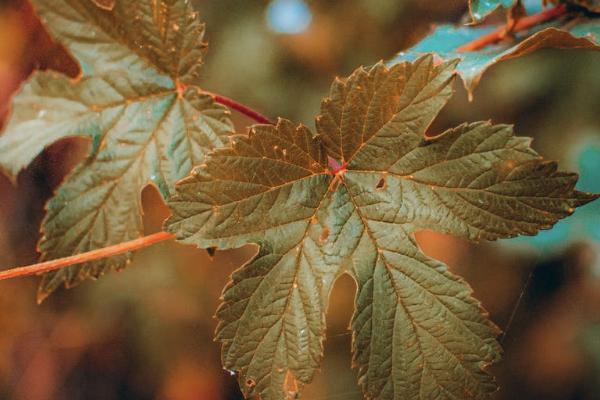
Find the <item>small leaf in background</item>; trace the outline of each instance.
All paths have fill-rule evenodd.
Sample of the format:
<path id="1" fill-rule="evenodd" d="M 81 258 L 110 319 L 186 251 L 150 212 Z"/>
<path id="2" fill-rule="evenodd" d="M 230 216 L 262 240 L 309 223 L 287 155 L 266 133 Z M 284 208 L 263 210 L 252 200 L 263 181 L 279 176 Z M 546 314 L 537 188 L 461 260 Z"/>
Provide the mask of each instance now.
<path id="1" fill-rule="evenodd" d="M 538 25 L 526 31 L 514 32 L 512 37 L 508 37 L 498 43 L 489 45 L 479 50 L 470 52 L 458 52 L 460 47 L 496 30 L 500 26 L 456 26 L 448 24 L 437 26 L 432 33 L 412 48 L 398 54 L 389 64 L 415 59 L 426 53 L 434 53 L 443 60 L 460 59 L 457 70 L 464 83 L 466 89 L 471 96 L 485 70 L 497 63 L 512 58 L 523 56 L 543 48 L 575 49 L 575 48 L 600 50 L 600 19 L 587 17 L 575 13 Z M 529 0 L 524 3 L 528 14 L 534 14 L 543 11 L 540 0 Z"/>
<path id="2" fill-rule="evenodd" d="M 165 225 L 180 241 L 204 247 L 235 248 L 251 242 L 260 246 L 256 256 L 233 274 L 218 312 L 217 339 L 223 343 L 223 367 L 237 374 L 243 394 L 267 400 L 293 397 L 311 381 L 321 361 L 328 299 L 335 278 L 347 272 L 357 281 L 356 310 L 352 319 L 353 359 L 366 398 L 382 400 L 424 398 L 446 399 L 487 398 L 497 387 L 485 368 L 500 358 L 501 349 L 495 338 L 499 332 L 464 281 L 450 272 L 444 264 L 423 254 L 413 236 L 416 231 L 430 229 L 475 240 L 505 238 L 523 234 L 533 235 L 573 212 L 575 208 L 597 197 L 574 190 L 577 175 L 558 171 L 556 163 L 543 160 L 530 146 L 529 138 L 514 137 L 511 126 L 482 122 L 465 124 L 428 139 L 426 130 L 450 97 L 456 61 L 434 66 L 433 57 L 428 56 L 411 63 L 400 63 L 387 68 L 381 63 L 367 70 L 360 68 L 346 79 L 336 79 L 316 118 L 317 136 L 304 127 L 281 119 L 276 126 L 255 125 L 246 136 L 236 136 L 231 148 L 215 150 L 190 176 L 179 182 L 169 204 L 173 215 Z"/>
<path id="3" fill-rule="evenodd" d="M 143 232 L 140 192 L 147 184 L 154 184 L 166 200 L 176 181 L 189 173 L 193 165 L 201 163 L 206 152 L 227 142 L 232 127 L 228 110 L 199 88 L 198 79 L 206 44 L 203 40 L 204 27 L 187 1 L 117 1 L 111 11 L 102 10 L 90 0 L 34 0 L 36 10 L 55 38 L 67 48 L 81 65 L 83 76 L 75 80 L 54 72 L 35 72 L 14 99 L 12 115 L 0 140 L 0 166 L 14 178 L 47 146 L 60 139 L 76 136 L 89 137 L 92 143 L 91 155 L 70 174 L 47 205 L 47 215 L 43 223 L 40 246 L 43 260 L 67 256 L 138 238 Z M 40 287 L 39 298 L 43 298 L 62 284 L 70 287 L 89 277 L 95 278 L 110 270 L 124 267 L 132 255 L 124 255 L 72 267 L 46 274 Z"/>
<path id="4" fill-rule="evenodd" d="M 595 12 L 600 12 L 600 1 L 598 0 L 568 0 L 567 3 L 575 4 L 579 6 L 583 7 L 590 11 Z"/>
<path id="5" fill-rule="evenodd" d="M 518 2 L 518 0 L 469 0 L 469 8 L 471 16 L 474 21 L 479 21 L 497 9 L 502 7 L 503 8 L 509 9 L 515 6 Z"/>

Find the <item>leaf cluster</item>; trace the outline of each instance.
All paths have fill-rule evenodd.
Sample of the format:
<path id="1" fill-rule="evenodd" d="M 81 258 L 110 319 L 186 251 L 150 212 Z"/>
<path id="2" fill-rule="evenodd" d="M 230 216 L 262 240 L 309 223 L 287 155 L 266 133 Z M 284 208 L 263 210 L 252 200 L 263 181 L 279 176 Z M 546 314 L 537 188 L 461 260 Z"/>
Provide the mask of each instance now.
<path id="1" fill-rule="evenodd" d="M 275 125 L 252 125 L 246 135 L 234 135 L 228 110 L 200 87 L 199 76 L 205 49 L 204 28 L 187 0 L 33 0 L 36 10 L 55 38 L 61 42 L 79 63 L 83 74 L 74 80 L 54 72 L 35 71 L 15 97 L 9 122 L 0 140 L 0 165 L 13 179 L 47 146 L 66 137 L 85 136 L 92 142 L 89 156 L 69 175 L 48 204 L 40 245 L 43 259 L 58 258 L 132 240 L 142 235 L 140 191 L 149 184 L 157 187 L 173 213 L 164 226 L 182 242 L 209 249 L 259 245 L 255 257 L 234 273 L 224 292 L 216 336 L 223 346 L 223 366 L 237 374 L 246 397 L 257 395 L 264 400 L 295 397 L 313 377 L 322 361 L 329 296 L 337 277 L 348 273 L 357 283 L 356 309 L 352 318 L 353 364 L 367 399 L 437 398 L 442 399 L 487 398 L 497 388 L 486 367 L 500 359 L 499 332 L 464 281 L 439 261 L 425 255 L 415 241 L 415 231 L 430 229 L 477 241 L 536 234 L 598 196 L 575 190 L 576 174 L 558 171 L 556 163 L 544 160 L 530 146 L 530 139 L 514 136 L 512 127 L 488 122 L 466 123 L 435 136 L 428 134 L 428 127 L 452 95 L 452 83 L 457 72 L 471 89 L 487 66 L 544 47 L 597 48 L 597 21 L 577 11 L 514 35 L 513 39 L 467 55 L 456 49 L 495 28 L 442 26 L 420 44 L 389 63 L 355 70 L 349 77 L 335 80 L 315 119 L 316 131 L 281 118 Z M 68 287 L 128 264 L 130 253 L 45 274 L 39 292 L 40 300 L 64 283 Z M 471 14 L 477 20 L 500 6 L 514 9 L 521 1 L 471 1 Z M 578 1 L 595 12 L 595 1 Z M 538 9 L 524 2 L 529 13 Z"/>

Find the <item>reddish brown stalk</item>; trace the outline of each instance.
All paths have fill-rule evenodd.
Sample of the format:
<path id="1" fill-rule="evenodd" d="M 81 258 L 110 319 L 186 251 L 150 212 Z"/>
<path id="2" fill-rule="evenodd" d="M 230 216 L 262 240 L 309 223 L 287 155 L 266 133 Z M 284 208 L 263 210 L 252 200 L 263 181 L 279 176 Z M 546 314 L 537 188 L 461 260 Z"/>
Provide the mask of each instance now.
<path id="1" fill-rule="evenodd" d="M 63 258 L 48 261 L 28 266 L 21 267 L 0 271 L 0 280 L 36 275 L 56 270 L 77 264 L 88 262 L 144 248 L 160 242 L 175 238 L 174 234 L 166 232 L 160 232 L 130 241 L 107 247 Z"/>
<path id="2" fill-rule="evenodd" d="M 530 16 L 523 17 L 519 19 L 510 28 L 508 25 L 500 27 L 497 29 L 477 39 L 467 43 L 457 48 L 456 51 L 460 53 L 476 51 L 488 45 L 496 43 L 505 37 L 508 32 L 517 32 L 525 30 L 539 24 L 555 18 L 563 14 L 567 11 L 567 6 L 564 4 L 560 4 L 555 7 Z"/>
<path id="3" fill-rule="evenodd" d="M 224 105 L 243 114 L 259 123 L 264 124 L 270 124 L 274 125 L 274 122 L 267 117 L 245 105 L 225 96 L 224 96 L 209 92 L 205 92 L 212 96 L 216 102 Z"/>

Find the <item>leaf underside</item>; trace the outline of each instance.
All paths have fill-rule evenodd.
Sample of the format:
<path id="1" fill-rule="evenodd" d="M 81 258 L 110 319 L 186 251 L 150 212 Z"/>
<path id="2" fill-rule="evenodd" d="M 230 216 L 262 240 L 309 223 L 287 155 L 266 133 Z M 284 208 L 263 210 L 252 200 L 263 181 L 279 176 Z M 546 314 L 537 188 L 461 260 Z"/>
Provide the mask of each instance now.
<path id="1" fill-rule="evenodd" d="M 559 18 L 536 26 L 528 30 L 514 33 L 500 42 L 485 47 L 479 50 L 471 52 L 457 52 L 458 48 L 479 38 L 495 30 L 499 26 L 458 26 L 447 24 L 436 26 L 432 33 L 412 48 L 399 53 L 388 64 L 392 65 L 399 62 L 412 61 L 431 52 L 444 61 L 461 59 L 456 69 L 470 95 L 478 84 L 482 75 L 491 67 L 497 63 L 514 58 L 521 57 L 544 48 L 567 49 L 581 49 L 600 50 L 600 24 L 597 19 L 583 16 L 574 11 L 566 18 Z M 529 0 L 524 3 L 528 14 L 534 14 L 542 11 L 541 2 L 537 0 Z"/>
<path id="2" fill-rule="evenodd" d="M 475 21 L 479 21 L 497 9 L 500 8 L 510 9 L 515 6 L 518 2 L 518 0 L 469 0 L 469 9 L 471 17 Z"/>
<path id="3" fill-rule="evenodd" d="M 39 246 L 44 260 L 67 256 L 138 238 L 142 233 L 140 191 L 149 184 L 155 185 L 165 199 L 170 195 L 176 181 L 188 174 L 193 166 L 202 162 L 207 151 L 225 144 L 232 129 L 228 110 L 218 104 L 198 87 L 199 70 L 206 47 L 203 39 L 204 27 L 185 0 L 94 2 L 87 0 L 33 0 L 36 10 L 55 38 L 63 44 L 80 64 L 83 75 L 74 81 L 56 72 L 35 72 L 15 98 L 5 133 L 0 138 L 0 166 L 13 178 L 46 147 L 60 139 L 77 136 L 88 137 L 91 142 L 91 154 L 66 179 L 47 205 L 47 215 L 42 226 L 43 236 Z M 44 275 L 39 292 L 40 301 L 63 283 L 68 287 L 126 265 L 132 255 L 124 255 L 62 269 Z"/>
<path id="4" fill-rule="evenodd" d="M 410 63 L 399 63 L 388 68 L 381 63 L 367 70 L 360 68 L 348 78 L 335 81 L 316 118 L 317 134 L 312 134 L 307 127 L 281 119 L 276 126 L 262 125 L 253 126 L 247 136 L 235 136 L 231 148 L 215 150 L 192 174 L 176 185 L 177 194 L 168 202 L 173 215 L 165 225 L 180 241 L 204 247 L 235 248 L 251 242 L 260 245 L 255 257 L 234 273 L 224 292 L 216 336 L 223 345 L 222 355 L 224 367 L 237 373 L 244 394 L 266 400 L 293 397 L 312 379 L 322 359 L 325 334 L 325 312 L 333 283 L 341 274 L 348 273 L 357 281 L 356 310 L 352 319 L 353 361 L 367 399 L 450 399 L 485 398 L 497 388 L 485 369 L 500 358 L 501 349 L 495 339 L 498 331 L 473 295 L 469 286 L 438 261 L 424 255 L 415 241 L 414 232 L 429 228 L 474 240 L 506 238 L 521 234 L 531 235 L 550 226 L 596 196 L 574 190 L 577 175 L 557 171 L 556 163 L 545 161 L 529 146 L 530 139 L 515 137 L 510 126 L 482 122 L 465 124 L 432 138 L 426 138 L 425 131 L 451 95 L 455 61 L 435 66 L 431 55 Z M 327 159 L 334 159 L 342 168 L 331 171 Z"/>

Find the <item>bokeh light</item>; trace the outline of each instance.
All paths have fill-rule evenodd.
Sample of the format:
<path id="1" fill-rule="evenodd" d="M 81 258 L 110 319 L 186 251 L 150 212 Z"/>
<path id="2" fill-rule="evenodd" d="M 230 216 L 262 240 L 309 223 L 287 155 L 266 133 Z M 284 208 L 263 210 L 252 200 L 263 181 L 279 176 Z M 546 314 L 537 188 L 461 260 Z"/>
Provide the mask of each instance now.
<path id="1" fill-rule="evenodd" d="M 270 29 L 277 33 L 284 34 L 298 34 L 303 32 L 310 26 L 312 19 L 312 12 L 304 0 L 272 0 L 266 11 L 266 17 L 267 23 Z"/>

